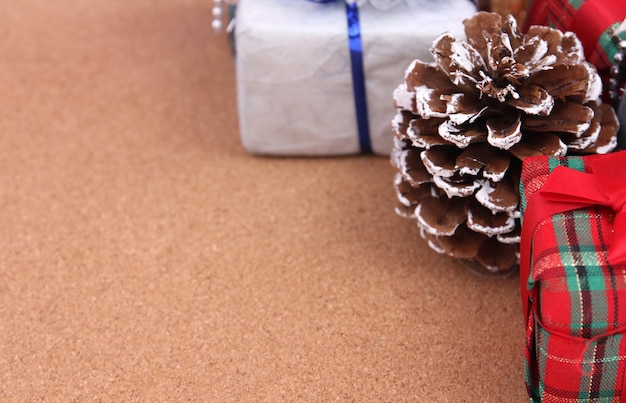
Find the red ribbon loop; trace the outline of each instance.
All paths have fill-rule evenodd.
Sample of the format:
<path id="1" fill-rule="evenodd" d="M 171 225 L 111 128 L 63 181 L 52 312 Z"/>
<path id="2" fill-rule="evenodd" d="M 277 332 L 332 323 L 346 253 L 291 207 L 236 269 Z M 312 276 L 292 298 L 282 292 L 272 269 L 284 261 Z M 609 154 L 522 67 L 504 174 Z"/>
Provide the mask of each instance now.
<path id="1" fill-rule="evenodd" d="M 532 246 L 532 240 L 536 227 L 541 221 L 558 213 L 589 207 L 595 205 L 608 206 L 614 211 L 615 217 L 613 229 L 614 235 L 608 253 L 608 261 L 614 265 L 626 262 L 626 151 L 602 155 L 596 155 L 588 159 L 589 173 L 582 172 L 569 168 L 560 166 L 555 168 L 546 181 L 543 187 L 532 195 L 527 204 L 527 208 L 524 212 L 520 250 L 520 278 L 525 317 L 529 318 L 528 304 L 529 292 L 527 285 L 531 262 Z"/>

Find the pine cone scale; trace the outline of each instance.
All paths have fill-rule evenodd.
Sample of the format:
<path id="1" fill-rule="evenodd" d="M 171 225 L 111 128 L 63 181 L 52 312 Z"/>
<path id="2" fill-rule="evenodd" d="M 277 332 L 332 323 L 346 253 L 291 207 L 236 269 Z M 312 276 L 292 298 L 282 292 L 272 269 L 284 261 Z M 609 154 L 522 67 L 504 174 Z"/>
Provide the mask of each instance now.
<path id="1" fill-rule="evenodd" d="M 528 130 L 544 132 L 555 132 L 575 135 L 577 137 L 581 136 L 589 127 L 594 115 L 593 109 L 587 106 L 572 102 L 560 102 L 555 105 L 551 114 L 547 116 L 537 117 L 539 116 L 528 116 L 524 121 L 524 128 Z"/>
<path id="2" fill-rule="evenodd" d="M 488 142 L 494 147 L 507 150 L 520 141 L 522 137 L 521 126 L 522 124 L 520 112 L 513 114 L 509 114 L 487 120 L 486 124 L 488 131 Z"/>
<path id="3" fill-rule="evenodd" d="M 553 96 L 547 91 L 541 87 L 536 85 L 525 85 L 519 92 L 519 98 L 510 100 L 508 103 L 526 114 L 545 116 L 550 114 L 553 108 L 555 102 Z"/>

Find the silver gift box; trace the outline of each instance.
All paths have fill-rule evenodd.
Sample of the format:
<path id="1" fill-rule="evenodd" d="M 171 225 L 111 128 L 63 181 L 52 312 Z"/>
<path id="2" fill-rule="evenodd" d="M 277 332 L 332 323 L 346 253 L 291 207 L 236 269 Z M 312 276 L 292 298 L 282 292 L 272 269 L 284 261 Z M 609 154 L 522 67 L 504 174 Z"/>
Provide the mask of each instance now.
<path id="1" fill-rule="evenodd" d="M 324 156 L 360 153 L 348 35 L 345 1 L 320 4 L 303 0 L 238 0 L 235 38 L 239 121 L 242 143 L 247 150 L 254 154 Z M 388 155 L 392 145 L 390 122 L 395 112 L 392 99 L 393 91 L 403 79 L 405 70 L 414 59 L 433 61 L 430 49 L 433 40 L 446 30 L 456 37 L 465 38 L 462 21 L 476 12 L 475 4 L 467 0 L 404 0 L 386 11 L 365 3 L 359 10 L 370 140 L 372 151 L 377 154 Z"/>

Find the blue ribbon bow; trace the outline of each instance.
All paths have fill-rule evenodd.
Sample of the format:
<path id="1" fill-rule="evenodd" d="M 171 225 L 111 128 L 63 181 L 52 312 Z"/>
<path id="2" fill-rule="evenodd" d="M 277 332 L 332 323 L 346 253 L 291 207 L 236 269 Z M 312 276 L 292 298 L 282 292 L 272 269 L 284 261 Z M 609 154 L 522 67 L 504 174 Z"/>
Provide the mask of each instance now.
<path id="1" fill-rule="evenodd" d="M 364 66 L 363 57 L 363 48 L 362 44 L 358 5 L 352 1 L 346 1 L 346 8 L 348 35 L 351 62 L 351 66 L 356 115 L 360 149 L 364 153 L 368 153 L 372 152 L 368 116 Z M 337 0 L 308 0 L 318 3 L 329 3 Z"/>

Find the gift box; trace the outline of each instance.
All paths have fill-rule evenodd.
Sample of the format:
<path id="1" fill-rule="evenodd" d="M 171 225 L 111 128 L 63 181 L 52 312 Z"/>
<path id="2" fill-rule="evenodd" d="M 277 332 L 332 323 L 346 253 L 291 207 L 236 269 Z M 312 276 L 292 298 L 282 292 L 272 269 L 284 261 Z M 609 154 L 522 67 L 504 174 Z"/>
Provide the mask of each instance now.
<path id="1" fill-rule="evenodd" d="M 520 266 L 520 282 L 526 320 L 526 350 L 525 373 L 527 389 L 532 401 L 551 402 L 619 402 L 626 398 L 626 165 L 626 151 L 582 157 L 531 157 L 524 161 L 520 184 L 522 215 L 522 230 Z"/>
<path id="2" fill-rule="evenodd" d="M 548 25 L 564 31 L 572 31 L 577 35 L 583 45 L 586 59 L 596 66 L 606 84 L 611 77 L 610 68 L 617 63 L 615 58 L 620 52 L 620 41 L 626 39 L 626 1 L 622 0 L 532 0 L 529 6 L 527 16 L 524 24 L 525 30 L 532 25 Z"/>
<path id="3" fill-rule="evenodd" d="M 277 155 L 336 155 L 369 152 L 385 155 L 390 152 L 392 144 L 390 121 L 395 112 L 392 100 L 392 93 L 407 66 L 415 59 L 432 60 L 429 49 L 435 37 L 447 30 L 459 36 L 464 34 L 463 20 L 475 13 L 475 4 L 467 0 L 404 0 L 396 2 L 389 9 L 380 9 L 367 2 L 354 3 L 345 1 L 319 2 L 300 0 L 240 0 L 238 4 L 235 39 L 237 51 L 236 62 L 239 121 L 242 144 L 251 153 Z"/>

